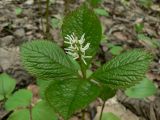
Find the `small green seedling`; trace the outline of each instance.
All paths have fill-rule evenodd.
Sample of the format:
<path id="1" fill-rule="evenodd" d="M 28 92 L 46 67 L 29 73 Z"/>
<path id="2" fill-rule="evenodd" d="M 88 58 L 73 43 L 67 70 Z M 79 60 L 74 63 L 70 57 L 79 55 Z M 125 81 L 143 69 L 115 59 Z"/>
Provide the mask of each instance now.
<path id="1" fill-rule="evenodd" d="M 153 3 L 153 0 L 139 0 L 140 5 L 144 6 L 143 7 L 148 9 L 149 8 L 150 8 Z"/>
<path id="2" fill-rule="evenodd" d="M 119 55 L 118 55 L 108 62 L 103 65 L 95 71 L 88 74 L 87 72 L 92 66 L 92 60 L 98 51 L 102 36 L 102 31 L 101 24 L 98 18 L 93 10 L 88 8 L 85 4 L 81 6 L 64 17 L 62 28 L 62 34 L 64 41 L 64 50 L 55 43 L 45 40 L 35 40 L 31 42 L 26 43 L 21 46 L 20 53 L 22 62 L 25 68 L 33 75 L 37 77 L 41 92 L 42 99 L 46 101 L 55 112 L 65 120 L 69 120 L 76 111 L 85 109 L 92 101 L 99 97 L 103 99 L 104 101 L 113 96 L 118 89 L 125 89 L 133 86 L 143 79 L 150 63 L 153 57 L 147 52 L 141 49 L 130 50 Z"/>
<path id="3" fill-rule="evenodd" d="M 141 33 L 143 31 L 144 25 L 143 23 L 139 23 L 135 24 L 134 28 L 135 26 L 135 30 L 137 33 Z"/>
<path id="4" fill-rule="evenodd" d="M 5 103 L 5 109 L 8 111 L 13 111 L 13 112 L 9 117 L 7 120 L 38 120 L 58 120 L 58 119 L 54 113 L 53 109 L 43 100 L 39 100 L 34 106 L 32 103 L 32 96 L 33 96 L 31 91 L 25 89 L 21 89 L 17 91 L 12 95 L 11 95 Z M 52 115 L 52 116 L 49 115 L 53 114 Z"/>
<path id="5" fill-rule="evenodd" d="M 0 74 L 0 100 L 5 100 L 4 106 L 5 110 L 9 112 L 9 111 L 13 111 L 13 112 L 9 117 L 7 120 L 46 120 L 58 120 L 58 119 L 54 113 L 53 109 L 49 106 L 45 100 L 39 100 L 34 106 L 32 103 L 32 92 L 28 90 L 24 89 L 21 89 L 12 94 L 13 90 L 15 89 L 16 81 L 5 73 L 1 73 L 3 74 Z M 52 115 L 52 116 L 49 115 L 53 114 Z"/>
<path id="6" fill-rule="evenodd" d="M 15 9 L 15 14 L 18 15 L 22 14 L 23 10 L 22 8 L 18 7 Z"/>

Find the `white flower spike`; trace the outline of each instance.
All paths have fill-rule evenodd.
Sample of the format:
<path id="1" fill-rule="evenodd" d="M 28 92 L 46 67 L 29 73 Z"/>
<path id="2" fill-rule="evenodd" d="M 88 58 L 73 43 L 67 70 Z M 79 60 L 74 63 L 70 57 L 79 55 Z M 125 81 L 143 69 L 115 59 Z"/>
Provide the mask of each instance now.
<path id="1" fill-rule="evenodd" d="M 79 59 L 79 58 L 85 63 L 83 64 L 87 64 L 85 60 L 85 58 L 91 58 L 91 56 L 86 56 L 85 53 L 88 48 L 89 48 L 90 44 L 91 43 L 86 43 L 88 44 L 84 45 L 85 39 L 85 34 L 82 35 L 80 39 L 78 39 L 78 37 L 73 33 L 70 35 L 68 35 L 64 38 L 68 41 L 64 41 L 64 43 L 71 45 L 67 48 L 65 48 L 67 54 L 71 55 L 74 59 Z"/>

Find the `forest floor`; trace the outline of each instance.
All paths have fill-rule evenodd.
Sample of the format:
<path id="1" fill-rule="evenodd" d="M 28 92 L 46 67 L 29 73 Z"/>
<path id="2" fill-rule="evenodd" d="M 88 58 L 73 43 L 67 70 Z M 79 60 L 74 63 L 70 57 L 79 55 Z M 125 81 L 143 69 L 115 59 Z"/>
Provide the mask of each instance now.
<path id="1" fill-rule="evenodd" d="M 147 75 L 150 79 L 154 81 L 158 88 L 160 86 L 160 1 L 154 1 L 152 5 L 148 8 L 146 8 L 141 4 L 135 0 L 130 0 L 130 2 L 123 2 L 126 0 L 105 0 L 98 8 L 104 9 L 107 13 L 99 16 L 102 23 L 103 29 L 103 33 L 105 36 L 101 43 L 97 56 L 93 63 L 98 66 L 103 63 L 109 60 L 116 55 L 124 51 L 135 48 L 144 48 L 149 51 L 154 55 L 154 60 L 150 66 L 150 69 Z M 22 43 L 36 39 L 44 39 L 45 37 L 42 31 L 45 30 L 45 26 L 41 24 L 41 22 L 41 16 L 45 16 L 45 0 L 41 0 L 41 10 L 39 10 L 39 5 L 37 1 L 31 0 L 0 0 L 0 72 L 6 72 L 17 80 L 17 89 L 26 87 L 34 92 L 37 90 L 34 79 L 25 71 L 21 65 L 19 55 L 19 47 Z M 63 44 L 61 35 L 60 28 L 64 14 L 64 4 L 63 0 L 53 0 L 50 6 L 49 12 L 51 20 L 50 24 L 51 26 L 50 33 L 51 39 L 57 42 L 61 46 Z M 115 97 L 106 102 L 104 112 L 112 112 L 119 116 L 123 120 L 140 120 L 141 118 L 137 116 L 118 102 Z M 0 118 L 6 115 L 6 112 L 0 109 Z M 143 25 L 143 30 L 137 30 L 136 25 Z M 77 4 L 70 4 L 71 8 L 79 5 L 78 0 Z M 98 106 L 97 108 L 98 114 L 101 106 Z M 45 24 L 45 18 L 42 19 Z"/>

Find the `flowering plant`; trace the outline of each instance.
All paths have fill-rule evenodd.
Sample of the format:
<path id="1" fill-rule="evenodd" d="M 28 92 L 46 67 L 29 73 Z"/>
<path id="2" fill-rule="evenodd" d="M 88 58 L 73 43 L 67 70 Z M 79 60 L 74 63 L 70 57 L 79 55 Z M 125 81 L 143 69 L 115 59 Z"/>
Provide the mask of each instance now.
<path id="1" fill-rule="evenodd" d="M 65 38 L 70 41 L 63 41 L 71 46 L 67 47 L 69 48 L 65 48 L 66 51 L 68 52 L 65 52 L 73 57 L 73 59 L 79 59 L 83 60 L 84 63 L 87 64 L 85 60 L 85 58 L 91 58 L 91 56 L 87 56 L 85 55 L 85 51 L 89 48 L 90 44 L 91 43 L 87 43 L 84 47 L 83 45 L 85 41 L 85 34 L 82 35 L 79 41 L 78 38 L 73 32 L 73 34 L 69 36 L 68 34 L 66 38 L 65 36 Z"/>
<path id="2" fill-rule="evenodd" d="M 21 56 L 22 62 L 25 68 L 32 74 L 37 77 L 38 84 L 40 88 L 41 98 L 45 100 L 54 110 L 57 114 L 67 120 L 78 110 L 82 110 L 98 97 L 105 101 L 114 95 L 116 90 L 121 89 L 125 89 L 134 85 L 143 79 L 144 76 L 152 57 L 147 52 L 140 49 L 131 50 L 123 53 L 115 57 L 111 60 L 103 65 L 95 71 L 88 77 L 86 71 L 90 68 L 92 60 L 99 48 L 99 46 L 102 36 L 102 31 L 100 22 L 98 18 L 94 12 L 85 5 L 83 5 L 78 8 L 67 15 L 64 19 L 62 27 L 62 35 L 64 39 L 64 43 L 65 49 L 63 50 L 56 44 L 52 42 L 45 40 L 37 40 L 27 43 L 26 43 L 21 46 Z"/>

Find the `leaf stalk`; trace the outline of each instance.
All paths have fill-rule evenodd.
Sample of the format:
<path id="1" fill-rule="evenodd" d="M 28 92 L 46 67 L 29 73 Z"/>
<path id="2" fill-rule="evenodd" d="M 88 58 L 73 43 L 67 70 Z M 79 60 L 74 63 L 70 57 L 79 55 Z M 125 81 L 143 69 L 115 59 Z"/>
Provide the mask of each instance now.
<path id="1" fill-rule="evenodd" d="M 105 105 L 105 102 L 107 101 L 103 101 L 102 108 L 101 109 L 100 116 L 99 120 L 102 120 L 102 116 Z"/>

